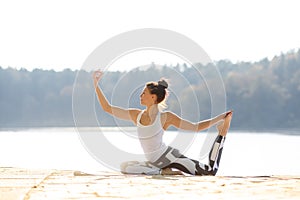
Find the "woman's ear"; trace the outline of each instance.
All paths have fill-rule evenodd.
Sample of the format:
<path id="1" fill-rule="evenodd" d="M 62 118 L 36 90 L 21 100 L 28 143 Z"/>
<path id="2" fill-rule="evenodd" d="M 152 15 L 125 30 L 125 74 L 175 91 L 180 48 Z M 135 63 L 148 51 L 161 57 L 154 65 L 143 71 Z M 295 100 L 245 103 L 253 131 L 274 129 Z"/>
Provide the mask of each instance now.
<path id="1" fill-rule="evenodd" d="M 152 94 L 151 97 L 155 104 L 157 101 L 157 96 L 154 94 Z"/>

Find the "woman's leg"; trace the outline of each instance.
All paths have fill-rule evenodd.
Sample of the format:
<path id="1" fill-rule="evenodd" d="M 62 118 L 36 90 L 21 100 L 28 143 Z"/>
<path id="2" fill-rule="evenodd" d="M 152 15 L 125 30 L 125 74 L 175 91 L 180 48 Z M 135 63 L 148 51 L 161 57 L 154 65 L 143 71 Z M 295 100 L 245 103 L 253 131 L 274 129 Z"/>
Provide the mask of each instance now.
<path id="1" fill-rule="evenodd" d="M 159 167 L 166 168 L 174 168 L 186 173 L 194 175 L 214 175 L 216 174 L 218 169 L 224 141 L 225 141 L 225 137 L 219 135 L 216 139 L 213 145 L 209 155 L 209 164 L 203 164 L 196 160 L 191 159 L 183 155 L 176 149 L 169 147 L 169 148 L 163 156 L 156 161 L 153 165 L 159 168 Z"/>
<path id="2" fill-rule="evenodd" d="M 151 175 L 155 175 L 160 174 L 161 170 L 161 169 L 154 166 L 150 163 L 145 161 L 145 162 L 132 161 L 128 161 L 121 164 L 120 169 L 121 167 L 121 172 L 125 174 L 138 174 Z"/>
<path id="3" fill-rule="evenodd" d="M 146 175 L 183 175 L 181 171 L 175 171 L 170 168 L 167 168 L 161 169 L 154 166 L 149 162 L 128 161 L 121 164 L 121 172 L 124 174 L 128 174 L 139 175 L 137 174 Z"/>
<path id="4" fill-rule="evenodd" d="M 159 168 L 174 168 L 186 173 L 194 175 L 215 175 L 219 167 L 219 164 L 223 148 L 224 140 L 225 142 L 225 137 L 230 126 L 231 114 L 225 118 L 223 123 L 217 126 L 219 133 L 213 144 L 209 154 L 209 163 L 208 165 L 200 163 L 201 162 L 186 157 L 183 155 L 176 149 L 169 147 L 168 150 L 155 162 L 151 164 Z"/>

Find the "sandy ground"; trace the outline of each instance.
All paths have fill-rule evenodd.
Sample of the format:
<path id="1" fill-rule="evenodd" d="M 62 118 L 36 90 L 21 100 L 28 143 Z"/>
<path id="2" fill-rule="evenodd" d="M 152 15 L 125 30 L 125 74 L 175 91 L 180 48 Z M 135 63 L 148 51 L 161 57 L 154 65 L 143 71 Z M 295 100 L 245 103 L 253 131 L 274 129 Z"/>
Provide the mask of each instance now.
<path id="1" fill-rule="evenodd" d="M 119 173 L 109 172 L 100 172 L 95 175 L 85 174 L 77 171 L 59 170 L 32 170 L 16 168 L 2 167 L 0 170 L 0 200 L 9 200 L 22 199 L 26 200 L 57 199 L 152 199 L 197 199 L 195 198 L 209 199 L 300 199 L 300 176 L 263 176 L 251 177 L 205 176 L 163 176 L 159 175 L 153 176 L 131 175 L 124 175 Z"/>

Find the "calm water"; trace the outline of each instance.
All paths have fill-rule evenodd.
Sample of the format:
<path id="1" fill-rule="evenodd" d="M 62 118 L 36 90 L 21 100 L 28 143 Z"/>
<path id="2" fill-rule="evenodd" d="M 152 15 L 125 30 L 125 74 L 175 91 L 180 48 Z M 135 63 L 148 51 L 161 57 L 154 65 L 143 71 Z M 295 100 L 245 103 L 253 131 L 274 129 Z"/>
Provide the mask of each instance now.
<path id="1" fill-rule="evenodd" d="M 49 128 L 45 129 L 8 130 L 0 131 L 0 166 L 19 167 L 26 168 L 63 169 L 82 170 L 88 172 L 107 171 L 111 170 L 98 162 L 87 152 L 80 139 L 76 130 L 72 128 Z M 217 175 L 300 175 L 300 136 L 266 133 L 262 133 L 230 132 L 226 140 L 224 150 L 222 156 L 220 169 Z M 104 130 L 105 135 L 112 144 L 125 151 L 138 153 L 142 151 L 137 140 L 131 138 L 114 128 Z M 186 155 L 192 158 L 197 158 L 206 135 L 198 133 L 197 137 Z M 176 132 L 167 131 L 164 138 L 167 144 L 176 136 Z"/>

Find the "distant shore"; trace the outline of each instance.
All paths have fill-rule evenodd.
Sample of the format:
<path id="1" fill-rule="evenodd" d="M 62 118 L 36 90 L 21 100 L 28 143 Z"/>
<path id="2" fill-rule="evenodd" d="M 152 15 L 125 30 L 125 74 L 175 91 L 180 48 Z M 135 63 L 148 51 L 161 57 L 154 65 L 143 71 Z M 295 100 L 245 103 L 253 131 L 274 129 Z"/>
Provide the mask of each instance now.
<path id="1" fill-rule="evenodd" d="M 98 172 L 94 175 L 72 170 L 44 170 L 0 167 L 0 199 L 14 200 L 17 199 L 31 200 L 36 199 L 99 199 L 103 198 L 108 199 L 183 199 L 187 198 L 192 199 L 200 198 L 205 199 L 299 199 L 300 195 L 300 176 L 222 176 L 164 176 L 158 175 L 154 176 L 134 175 L 125 175 L 115 172 Z"/>
<path id="2" fill-rule="evenodd" d="M 86 130 L 97 131 L 101 130 L 102 131 L 117 131 L 120 129 L 124 129 L 130 131 L 134 131 L 136 130 L 136 126 L 101 126 L 103 127 L 95 126 L 90 127 L 62 126 L 44 126 L 36 127 L 25 126 L 21 127 L 0 127 L 0 131 L 12 131 L 41 130 L 45 129 L 50 130 L 54 130 L 59 129 L 69 131 Z M 292 135 L 300 135 L 300 128 L 276 128 L 272 129 L 268 128 L 262 129 L 244 129 L 232 128 L 231 127 L 230 132 L 235 133 L 235 132 L 244 133 L 258 133 L 256 132 L 265 133 L 281 134 Z M 178 131 L 178 130 L 174 128 L 175 129 L 171 129 L 168 131 Z"/>

